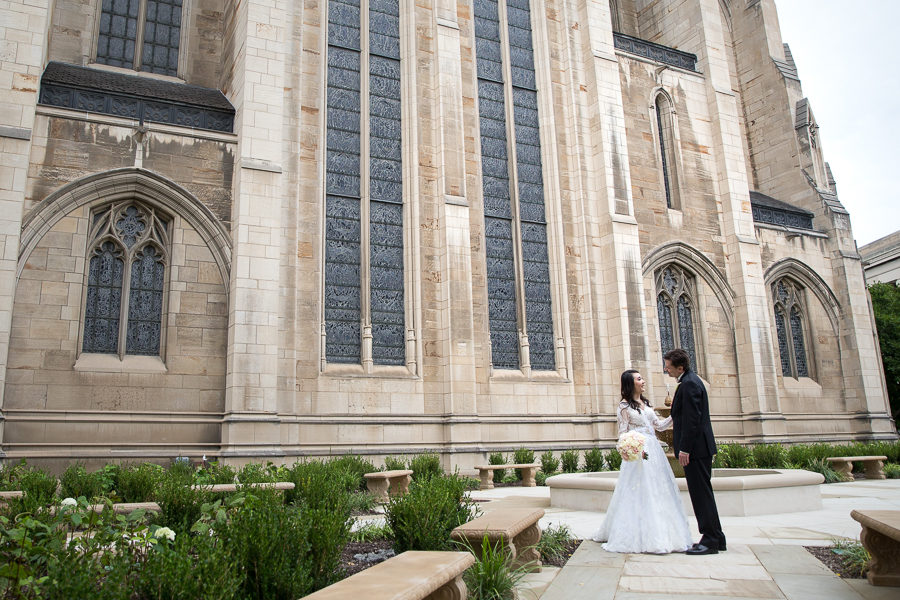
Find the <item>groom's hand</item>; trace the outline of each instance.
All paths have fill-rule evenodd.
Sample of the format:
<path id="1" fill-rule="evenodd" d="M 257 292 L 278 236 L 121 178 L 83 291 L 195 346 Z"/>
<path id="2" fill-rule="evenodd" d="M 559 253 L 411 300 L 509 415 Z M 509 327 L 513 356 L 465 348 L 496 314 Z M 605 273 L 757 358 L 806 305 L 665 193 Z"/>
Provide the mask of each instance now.
<path id="1" fill-rule="evenodd" d="M 683 467 L 687 466 L 689 463 L 689 454 L 682 451 L 680 451 L 678 456 L 679 464 Z"/>

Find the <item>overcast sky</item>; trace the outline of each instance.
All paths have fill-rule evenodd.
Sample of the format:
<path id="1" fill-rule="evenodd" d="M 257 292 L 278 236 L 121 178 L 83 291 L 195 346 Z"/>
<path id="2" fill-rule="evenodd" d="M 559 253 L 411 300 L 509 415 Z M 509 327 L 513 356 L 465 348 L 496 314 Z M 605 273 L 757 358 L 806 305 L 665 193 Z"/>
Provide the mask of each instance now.
<path id="1" fill-rule="evenodd" d="M 897 60 L 900 56 L 900 0 L 776 0 L 783 41 L 789 45 L 796 63 L 804 94 L 809 100 L 819 126 L 825 159 L 831 166 L 840 200 L 850 214 L 853 233 L 859 247 L 900 229 L 900 74 Z"/>

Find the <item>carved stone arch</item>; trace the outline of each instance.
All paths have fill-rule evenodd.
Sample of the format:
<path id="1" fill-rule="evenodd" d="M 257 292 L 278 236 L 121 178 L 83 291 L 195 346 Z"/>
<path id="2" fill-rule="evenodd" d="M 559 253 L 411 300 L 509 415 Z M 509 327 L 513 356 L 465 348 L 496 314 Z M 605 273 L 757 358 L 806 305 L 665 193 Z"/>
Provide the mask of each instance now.
<path id="1" fill-rule="evenodd" d="M 17 268 L 17 279 L 20 275 L 31 253 L 43 237 L 60 220 L 86 204 L 103 204 L 113 201 L 135 199 L 181 217 L 194 228 L 207 245 L 218 267 L 227 296 L 229 292 L 231 257 L 231 238 L 229 232 L 213 213 L 189 192 L 169 179 L 150 171 L 133 167 L 127 167 L 89 175 L 76 180 L 56 190 L 35 206 L 24 219 Z"/>
<path id="2" fill-rule="evenodd" d="M 651 110 L 656 110 L 657 100 L 660 95 L 663 96 L 668 104 L 669 109 L 673 115 L 677 115 L 674 99 L 667 89 L 658 83 L 652 90 L 649 96 L 649 105 Z M 657 74 L 661 73 L 662 69 L 657 69 Z"/>
<path id="3" fill-rule="evenodd" d="M 732 20 L 732 13 L 730 4 L 730 0 L 719 0 L 720 9 L 725 21 L 726 25 L 728 26 L 729 32 L 733 31 Z"/>
<path id="4" fill-rule="evenodd" d="M 678 241 L 674 241 L 662 245 L 651 251 L 642 262 L 642 271 L 644 276 L 652 275 L 659 269 L 669 264 L 674 263 L 691 272 L 696 276 L 703 279 L 715 295 L 725 313 L 732 330 L 734 329 L 734 302 L 735 294 L 720 271 L 703 253 L 689 245 Z"/>
<path id="5" fill-rule="evenodd" d="M 815 296 L 823 307 L 832 327 L 834 334 L 839 337 L 840 322 L 842 321 L 842 309 L 837 297 L 827 284 L 814 270 L 804 263 L 794 258 L 784 258 L 776 262 L 767 269 L 764 276 L 765 283 L 768 289 L 776 281 L 785 276 L 795 279 Z"/>

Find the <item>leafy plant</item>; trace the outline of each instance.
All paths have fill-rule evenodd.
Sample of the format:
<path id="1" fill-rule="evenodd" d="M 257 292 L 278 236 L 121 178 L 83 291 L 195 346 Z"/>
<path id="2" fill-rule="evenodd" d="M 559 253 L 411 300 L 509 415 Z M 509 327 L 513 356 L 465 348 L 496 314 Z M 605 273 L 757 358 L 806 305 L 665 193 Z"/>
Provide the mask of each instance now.
<path id="1" fill-rule="evenodd" d="M 822 474 L 825 479 L 825 483 L 832 483 L 841 482 L 845 480 L 843 476 L 837 472 L 825 458 L 813 458 L 805 465 L 805 469 Z"/>
<path id="2" fill-rule="evenodd" d="M 717 468 L 751 468 L 756 467 L 753 452 L 750 447 L 738 444 L 726 444 L 718 444 L 718 449 L 713 466 Z"/>
<path id="3" fill-rule="evenodd" d="M 538 549 L 543 560 L 549 560 L 561 558 L 564 554 L 567 548 L 567 544 L 572 541 L 572 534 L 568 526 L 562 524 L 555 527 L 550 525 L 542 531 L 542 535 L 538 544 Z"/>
<path id="4" fill-rule="evenodd" d="M 780 444 L 775 443 L 771 444 L 762 444 L 756 445 L 752 448 L 753 460 L 756 466 L 760 468 L 783 468 L 786 460 L 786 453 L 784 447 Z"/>
<path id="5" fill-rule="evenodd" d="M 164 472 L 161 466 L 150 463 L 141 463 L 143 464 L 129 465 L 121 468 L 118 473 L 117 492 L 123 502 L 146 502 L 152 500 L 155 496 L 157 484 Z"/>
<path id="6" fill-rule="evenodd" d="M 38 468 L 28 468 L 21 471 L 18 475 L 17 487 L 23 492 L 23 497 L 16 499 L 9 499 L 8 504 L 11 512 L 24 512 L 33 513 L 41 511 L 47 506 L 52 504 L 57 495 L 58 482 L 55 477 Z"/>
<path id="7" fill-rule="evenodd" d="M 507 461 L 501 452 L 497 452 L 489 454 L 489 465 L 501 465 L 506 464 Z M 497 469 L 493 471 L 493 483 L 501 483 L 506 475 L 506 469 Z"/>
<path id="8" fill-rule="evenodd" d="M 535 482 L 537 486 L 546 486 L 546 480 L 553 474 L 548 474 L 542 471 L 537 471 L 535 474 Z"/>
<path id="9" fill-rule="evenodd" d="M 348 500 L 348 504 L 351 514 L 356 513 L 367 513 L 373 511 L 377 504 L 374 496 L 370 493 L 366 491 L 354 491 L 349 493 Z"/>
<path id="10" fill-rule="evenodd" d="M 448 550 L 451 546 L 450 532 L 456 527 L 468 521 L 474 516 L 475 506 L 465 493 L 465 481 L 456 474 L 415 480 L 411 483 L 407 494 L 392 497 L 386 507 L 386 520 L 394 534 L 394 549 L 398 554 L 408 550 Z"/>
<path id="11" fill-rule="evenodd" d="M 237 482 L 242 484 L 274 482 L 277 481 L 276 473 L 277 467 L 270 462 L 265 465 L 258 463 L 247 463 L 238 471 L 235 478 Z"/>
<path id="12" fill-rule="evenodd" d="M 868 566 L 871 556 L 861 543 L 855 540 L 850 540 L 832 539 L 834 545 L 832 552 L 840 557 L 844 566 L 848 573 L 858 576 L 863 576 L 868 570 Z"/>
<path id="13" fill-rule="evenodd" d="M 514 600 L 516 596 L 516 586 L 528 571 L 523 567 L 513 567 L 507 547 L 502 537 L 496 543 L 491 544 L 486 534 L 482 540 L 480 552 L 466 546 L 475 556 L 476 561 L 463 575 L 468 591 L 468 600 Z"/>
<path id="14" fill-rule="evenodd" d="M 368 521 L 350 532 L 350 541 L 357 542 L 365 542 L 392 539 L 393 533 L 387 523 L 376 521 Z"/>
<path id="15" fill-rule="evenodd" d="M 598 472 L 603 470 L 604 461 L 603 454 L 600 448 L 595 447 L 588 450 L 584 453 L 584 461 L 585 465 L 584 468 L 586 472 Z"/>
<path id="16" fill-rule="evenodd" d="M 432 453 L 428 453 L 414 456 L 409 462 L 409 469 L 413 471 L 412 479 L 417 480 L 438 476 L 444 474 L 439 455 Z"/>
<path id="17" fill-rule="evenodd" d="M 534 464 L 535 458 L 534 451 L 523 447 L 520 447 L 514 451 L 513 458 L 514 464 Z M 522 478 L 521 470 L 514 470 L 517 480 L 521 480 Z"/>
<path id="18" fill-rule="evenodd" d="M 577 450 L 564 450 L 560 456 L 563 473 L 570 473 L 577 472 L 580 458 L 580 452 Z"/>
<path id="19" fill-rule="evenodd" d="M 204 503 L 209 501 L 211 494 L 203 489 L 192 489 L 190 485 L 190 479 L 185 480 L 183 473 L 177 471 L 173 474 L 171 469 L 159 479 L 155 498 L 160 507 L 160 511 L 157 522 L 170 528 L 178 534 L 186 534 L 200 517 Z"/>
<path id="20" fill-rule="evenodd" d="M 236 559 L 218 537 L 206 535 L 176 536 L 174 543 L 159 544 L 154 552 L 149 553 L 136 581 L 135 588 L 141 599 L 184 598 L 202 598 L 206 600 L 229 600 L 236 597 L 245 582 Z"/>
<path id="21" fill-rule="evenodd" d="M 377 470 L 372 462 L 360 456 L 356 455 L 347 454 L 340 457 L 327 461 L 330 466 L 336 470 L 344 472 L 352 476 L 344 481 L 355 481 L 355 488 L 347 488 L 349 492 L 354 489 L 365 490 L 366 486 L 365 474 L 377 471 Z"/>
<path id="22" fill-rule="evenodd" d="M 622 461 L 621 455 L 619 453 L 615 448 L 611 448 L 605 455 L 605 459 L 606 463 L 611 471 L 616 471 L 620 470 Z"/>
<path id="23" fill-rule="evenodd" d="M 402 457 L 386 456 L 384 460 L 384 471 L 399 470 L 406 470 L 407 466 L 406 461 Z"/>
<path id="24" fill-rule="evenodd" d="M 541 454 L 540 460 L 541 464 L 541 471 L 546 475 L 552 474 L 558 471 L 560 464 L 559 459 L 555 457 L 552 451 L 549 450 Z"/>
<path id="25" fill-rule="evenodd" d="M 900 464 L 886 463 L 884 466 L 884 471 L 886 478 L 891 479 L 896 479 L 900 478 Z"/>
<path id="26" fill-rule="evenodd" d="M 194 475 L 194 480 L 195 484 L 202 485 L 229 484 L 235 482 L 237 473 L 234 468 L 228 465 L 213 461 L 206 466 L 197 470 Z"/>
<path id="27" fill-rule="evenodd" d="M 874 318 L 879 340 L 883 367 L 891 412 L 896 424 L 900 418 L 900 288 L 890 283 L 875 283 L 867 287 L 871 298 Z"/>

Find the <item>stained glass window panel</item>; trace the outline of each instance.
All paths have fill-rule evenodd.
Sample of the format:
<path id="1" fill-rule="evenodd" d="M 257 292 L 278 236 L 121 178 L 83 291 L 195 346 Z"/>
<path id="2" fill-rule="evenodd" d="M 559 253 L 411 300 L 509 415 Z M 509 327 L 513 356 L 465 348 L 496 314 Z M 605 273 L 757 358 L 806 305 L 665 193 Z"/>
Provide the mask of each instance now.
<path id="1" fill-rule="evenodd" d="M 182 0 L 148 0 L 144 25 L 144 29 L 142 53 L 142 70 L 165 75 L 176 76 L 177 72 L 182 10 Z"/>
<path id="2" fill-rule="evenodd" d="M 688 353 L 692 370 L 699 371 L 696 358 L 695 341 L 691 306 L 686 296 L 681 295 L 678 300 L 677 306 L 679 335 L 680 347 Z"/>
<path id="3" fill-rule="evenodd" d="M 794 373 L 791 365 L 790 350 L 788 345 L 786 325 L 783 312 L 779 309 L 775 310 L 775 319 L 776 331 L 783 376 L 788 377 L 793 377 Z"/>
<path id="4" fill-rule="evenodd" d="M 152 246 L 147 246 L 135 256 L 131 266 L 131 273 L 126 341 L 126 353 L 136 355 L 158 355 L 160 351 L 161 322 L 165 267 L 160 253 Z"/>
<path id="5" fill-rule="evenodd" d="M 97 52 L 96 59 L 98 63 L 127 68 L 134 68 L 135 44 L 137 35 L 140 6 L 140 0 L 103 0 L 99 25 Z"/>
<path id="6" fill-rule="evenodd" d="M 111 242 L 105 242 L 94 253 L 90 260 L 89 266 L 88 287 L 85 308 L 85 323 L 82 351 L 90 353 L 117 353 L 124 265 L 121 249 Z"/>
<path id="7" fill-rule="evenodd" d="M 672 309 L 671 304 L 667 296 L 663 294 L 659 294 L 657 300 L 657 306 L 660 334 L 661 352 L 663 355 L 675 348 L 674 339 L 672 315 Z"/>
<path id="8" fill-rule="evenodd" d="M 805 345 L 801 317 L 797 307 L 792 307 L 790 314 L 791 334 L 797 373 L 797 377 L 809 377 L 806 355 Z"/>

